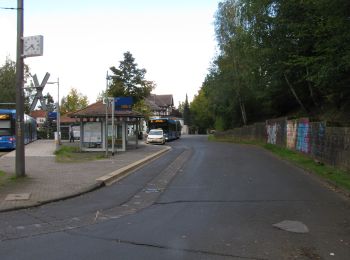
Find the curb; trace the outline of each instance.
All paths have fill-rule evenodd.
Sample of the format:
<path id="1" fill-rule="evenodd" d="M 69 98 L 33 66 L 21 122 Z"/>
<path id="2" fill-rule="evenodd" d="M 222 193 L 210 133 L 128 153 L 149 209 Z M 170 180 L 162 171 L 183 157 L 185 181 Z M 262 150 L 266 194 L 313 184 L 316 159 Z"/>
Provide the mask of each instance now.
<path id="1" fill-rule="evenodd" d="M 72 198 L 91 192 L 100 188 L 103 187 L 103 186 L 102 182 L 101 184 L 94 184 L 80 191 L 73 194 L 67 195 L 62 196 L 46 200 L 40 201 L 36 201 L 29 205 L 23 206 L 16 206 L 11 208 L 1 209 L 0 208 L 0 213 L 8 212 L 26 209 L 34 208 L 45 205 L 47 204 L 56 202 L 69 199 Z"/>
<path id="2" fill-rule="evenodd" d="M 76 193 L 51 199 L 43 201 L 37 201 L 30 205 L 23 206 L 19 206 L 5 209 L 0 209 L 0 213 L 8 212 L 13 211 L 32 208 L 38 207 L 47 204 L 76 197 L 85 194 L 103 187 L 103 186 L 107 186 L 112 184 L 117 181 L 125 177 L 135 169 L 146 163 L 159 157 L 170 150 L 172 148 L 166 145 L 166 148 L 159 151 L 142 159 L 120 169 L 96 179 L 96 183 L 87 187 Z"/>
<path id="3" fill-rule="evenodd" d="M 142 159 L 131 164 L 121 168 L 108 174 L 98 178 L 96 180 L 99 185 L 106 185 L 106 186 L 110 185 L 119 180 L 125 177 L 134 170 L 144 164 L 145 164 L 150 161 L 159 157 L 170 150 L 172 148 L 168 146 L 166 148 L 159 151 Z"/>

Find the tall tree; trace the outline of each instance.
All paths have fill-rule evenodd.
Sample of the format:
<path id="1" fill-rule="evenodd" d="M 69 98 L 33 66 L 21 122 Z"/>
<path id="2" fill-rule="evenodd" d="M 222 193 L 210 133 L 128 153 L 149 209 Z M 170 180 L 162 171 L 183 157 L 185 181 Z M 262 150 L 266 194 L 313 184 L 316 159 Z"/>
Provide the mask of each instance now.
<path id="1" fill-rule="evenodd" d="M 188 100 L 188 97 L 186 93 L 186 98 L 184 104 L 183 110 L 183 114 L 184 124 L 187 125 L 191 125 L 191 115 L 190 108 Z"/>
<path id="2" fill-rule="evenodd" d="M 63 115 L 70 112 L 74 112 L 81 109 L 85 108 L 88 104 L 88 97 L 78 92 L 77 89 L 73 88 L 71 88 L 68 95 L 63 97 L 61 101 L 60 112 Z"/>
<path id="3" fill-rule="evenodd" d="M 192 122 L 192 126 L 196 128 L 197 129 L 199 133 L 206 133 L 208 128 L 213 128 L 214 121 L 213 118 L 213 111 L 210 109 L 209 104 L 208 98 L 206 97 L 204 89 L 200 89 L 197 94 L 194 98 L 190 105 L 191 114 L 193 119 Z"/>
<path id="4" fill-rule="evenodd" d="M 138 68 L 134 58 L 130 52 L 126 52 L 124 55 L 124 60 L 120 62 L 119 68 L 114 67 L 114 66 L 109 69 L 113 72 L 112 79 L 112 83 L 108 90 L 108 94 L 113 97 L 124 96 L 129 96 L 133 97 L 134 103 L 136 103 L 145 98 L 148 97 L 155 86 L 154 82 L 145 79 L 146 70 Z"/>
<path id="5" fill-rule="evenodd" d="M 320 115 L 326 109 L 346 113 L 350 113 L 350 45 L 346 43 L 350 42 L 350 1 L 346 0 L 287 0 L 224 0 L 219 3 L 215 19 L 215 30 L 219 51 L 205 79 L 202 87 L 208 102 L 208 106 L 214 114 L 215 125 L 223 129 L 257 121 L 261 121 L 267 118 L 295 114 L 307 116 Z"/>

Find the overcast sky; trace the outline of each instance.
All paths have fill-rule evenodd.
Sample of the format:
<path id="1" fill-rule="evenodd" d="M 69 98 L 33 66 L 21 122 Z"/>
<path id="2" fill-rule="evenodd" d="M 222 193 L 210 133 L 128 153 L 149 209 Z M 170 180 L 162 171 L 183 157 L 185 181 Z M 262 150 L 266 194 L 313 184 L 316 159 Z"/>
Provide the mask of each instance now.
<path id="1" fill-rule="evenodd" d="M 215 53 L 214 16 L 219 0 L 62 0 L 58 1 L 32 0 L 24 0 L 24 36 L 44 35 L 44 55 L 40 57 L 25 58 L 25 63 L 29 65 L 32 74 L 37 74 L 40 82 L 47 71 L 51 74 L 50 81 L 60 80 L 60 97 L 68 94 L 69 89 L 73 87 L 83 94 L 88 96 L 90 103 L 95 102 L 99 92 L 106 88 L 106 74 L 111 66 L 119 67 L 119 63 L 123 58 L 123 53 L 130 51 L 133 55 L 139 67 L 147 70 L 146 79 L 154 81 L 157 86 L 153 93 L 158 94 L 173 94 L 176 107 L 179 101 L 184 101 L 187 92 L 190 101 L 200 88 Z M 16 60 L 16 11 L 0 9 L 0 66 L 4 64 L 6 57 Z M 0 7 L 16 7 L 18 1 L 12 0 L 0 0 Z M 44 89 L 44 93 L 49 92 L 57 100 L 57 87 L 48 84 Z"/>

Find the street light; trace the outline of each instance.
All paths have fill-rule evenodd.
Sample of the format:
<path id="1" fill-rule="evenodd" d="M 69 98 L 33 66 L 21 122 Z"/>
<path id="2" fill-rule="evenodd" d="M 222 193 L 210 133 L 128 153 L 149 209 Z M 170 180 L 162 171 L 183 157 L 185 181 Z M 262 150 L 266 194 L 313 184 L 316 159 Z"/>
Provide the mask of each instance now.
<path id="1" fill-rule="evenodd" d="M 108 157 L 108 108 L 110 105 L 110 103 L 114 104 L 113 100 L 115 99 L 108 97 L 109 80 L 113 79 L 112 78 L 112 76 L 108 75 L 108 71 L 107 70 L 106 79 L 106 86 L 105 97 L 103 97 L 104 102 L 106 106 L 105 109 L 106 116 L 105 121 L 106 121 L 105 126 L 105 147 L 106 149 L 105 154 L 106 152 L 105 156 Z M 114 106 L 112 106 L 112 156 L 114 156 Z"/>
<path id="2" fill-rule="evenodd" d="M 57 130 L 57 135 L 56 150 L 58 150 L 61 143 L 60 132 L 60 113 L 59 96 L 59 79 L 58 77 L 56 82 L 48 82 L 45 84 L 57 84 L 58 89 L 57 94 L 57 116 L 56 120 Z"/>

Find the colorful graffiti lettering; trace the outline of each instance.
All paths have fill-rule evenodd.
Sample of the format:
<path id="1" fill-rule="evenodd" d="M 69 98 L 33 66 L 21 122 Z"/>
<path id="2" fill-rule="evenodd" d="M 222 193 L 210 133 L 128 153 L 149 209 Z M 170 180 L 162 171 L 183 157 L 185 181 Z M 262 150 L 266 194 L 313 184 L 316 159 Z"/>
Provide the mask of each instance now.
<path id="1" fill-rule="evenodd" d="M 272 125 L 268 125 L 266 126 L 267 134 L 267 143 L 274 144 L 276 144 L 277 140 L 277 125 L 276 123 Z"/>
<path id="2" fill-rule="evenodd" d="M 300 119 L 298 124 L 297 133 L 297 137 L 296 150 L 301 151 L 299 152 L 309 153 L 310 151 L 310 144 L 309 139 L 310 141 L 309 128 L 310 128 L 309 121 L 308 119 Z"/>

